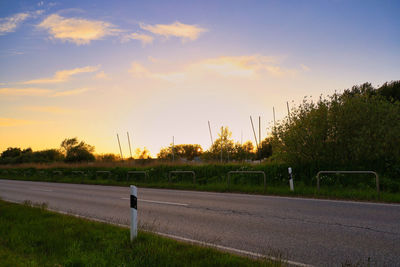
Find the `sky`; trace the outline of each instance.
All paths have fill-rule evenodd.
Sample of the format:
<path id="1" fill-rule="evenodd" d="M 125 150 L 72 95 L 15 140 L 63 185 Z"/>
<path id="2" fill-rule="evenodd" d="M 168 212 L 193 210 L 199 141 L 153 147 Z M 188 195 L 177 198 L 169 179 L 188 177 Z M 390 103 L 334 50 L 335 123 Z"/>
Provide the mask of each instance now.
<path id="1" fill-rule="evenodd" d="M 305 98 L 317 99 L 365 82 L 378 86 L 385 82 L 400 79 L 400 1 L 331 0 L 327 1 L 296 0 L 280 1 L 86 1 L 34 1 L 0 0 L 0 152 L 9 147 L 31 148 L 35 150 L 58 148 L 63 139 L 75 137 L 95 146 L 97 153 L 119 153 L 117 138 L 119 134 L 124 157 L 130 156 L 126 132 L 130 134 L 132 150 L 147 148 L 154 157 L 162 147 L 170 146 L 174 136 L 175 144 L 200 144 L 205 151 L 211 144 L 208 121 L 215 141 L 221 126 L 228 126 L 236 142 L 254 140 L 249 117 L 253 117 L 258 136 L 258 117 L 261 116 L 261 139 L 268 137 L 273 121 L 273 107 L 278 121 L 287 115 L 287 101 L 292 108 Z"/>

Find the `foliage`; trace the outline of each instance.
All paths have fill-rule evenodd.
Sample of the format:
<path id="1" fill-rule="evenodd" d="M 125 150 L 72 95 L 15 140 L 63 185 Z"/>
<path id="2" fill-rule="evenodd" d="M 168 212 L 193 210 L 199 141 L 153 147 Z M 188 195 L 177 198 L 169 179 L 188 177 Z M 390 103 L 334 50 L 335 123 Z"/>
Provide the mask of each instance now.
<path id="1" fill-rule="evenodd" d="M 93 161 L 95 160 L 95 156 L 93 154 L 94 150 L 94 146 L 89 145 L 82 141 L 78 143 L 78 140 L 75 136 L 75 138 L 67 138 L 62 141 L 61 145 L 61 149 L 64 151 L 65 155 L 65 161 L 68 162 L 86 162 Z"/>
<path id="2" fill-rule="evenodd" d="M 11 147 L 4 151 L 3 151 L 0 157 L 0 164 L 18 164 L 31 162 L 38 163 L 45 163 L 61 161 L 64 159 L 64 155 L 60 151 L 56 149 L 50 149 L 39 151 L 33 152 L 31 148 L 29 148 L 22 150 L 19 148 L 11 148 Z"/>
<path id="3" fill-rule="evenodd" d="M 121 159 L 120 156 L 110 153 L 105 153 L 107 154 L 102 154 L 96 155 L 96 161 L 103 162 L 115 162 Z"/>
<path id="4" fill-rule="evenodd" d="M 275 157 L 282 160 L 288 164 L 296 166 L 309 167 L 314 170 L 331 169 L 350 169 L 354 170 L 361 169 L 374 170 L 392 175 L 393 179 L 400 180 L 399 168 L 400 164 L 400 150 L 398 146 L 400 142 L 400 101 L 389 101 L 369 84 L 364 84 L 345 91 L 343 94 L 335 94 L 325 99 L 321 98 L 315 103 L 306 99 L 296 108 L 292 109 L 290 117 L 278 124 L 273 131 L 273 146 Z"/>
<path id="5" fill-rule="evenodd" d="M 136 148 L 134 158 L 137 159 L 143 160 L 146 159 L 151 159 L 150 153 L 148 149 L 145 146 L 142 151 L 140 148 Z"/>
<path id="6" fill-rule="evenodd" d="M 189 161 L 191 161 L 201 156 L 203 152 L 203 151 L 202 147 L 198 144 L 184 144 L 176 145 L 172 146 L 172 143 L 170 147 L 164 148 L 163 147 L 157 155 L 158 159 L 165 159 L 172 160 L 173 158 L 178 159 L 183 159 Z"/>

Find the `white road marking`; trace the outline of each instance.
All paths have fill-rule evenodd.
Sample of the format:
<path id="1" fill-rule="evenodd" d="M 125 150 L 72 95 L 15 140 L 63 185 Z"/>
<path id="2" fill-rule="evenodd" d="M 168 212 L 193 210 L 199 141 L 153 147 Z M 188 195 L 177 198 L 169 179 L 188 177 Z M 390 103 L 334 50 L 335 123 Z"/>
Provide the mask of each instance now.
<path id="1" fill-rule="evenodd" d="M 170 205 L 183 206 L 187 206 L 190 204 L 182 203 L 168 202 L 160 201 L 148 200 L 142 199 L 138 199 L 139 202 L 141 202 L 153 203 L 160 204 Z M 124 200 L 128 200 L 131 198 L 120 198 Z"/>
<path id="2" fill-rule="evenodd" d="M 49 189 L 34 188 L 29 188 L 30 190 L 37 191 L 49 192 L 53 192 L 53 190 Z"/>
<path id="3" fill-rule="evenodd" d="M 302 197 L 300 196 L 296 197 L 284 196 L 264 195 L 240 193 L 213 192 L 203 191 L 190 191 L 186 190 L 166 189 L 158 189 L 141 187 L 140 190 L 145 191 L 153 191 L 160 190 L 174 192 L 175 194 L 184 193 L 188 193 L 194 195 L 199 194 L 197 195 L 210 196 L 225 197 L 225 196 L 241 198 L 246 198 L 269 199 L 284 199 L 296 201 L 326 202 L 349 204 L 369 205 L 380 206 L 389 206 L 400 207 L 400 203 L 393 203 L 377 202 L 350 200 L 330 199 L 318 198 Z"/>

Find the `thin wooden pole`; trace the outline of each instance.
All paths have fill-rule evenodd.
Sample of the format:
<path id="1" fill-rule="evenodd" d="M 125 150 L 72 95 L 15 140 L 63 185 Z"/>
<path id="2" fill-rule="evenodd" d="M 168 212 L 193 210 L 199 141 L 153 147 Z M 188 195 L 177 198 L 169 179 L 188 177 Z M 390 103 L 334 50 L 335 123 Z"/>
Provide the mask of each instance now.
<path id="1" fill-rule="evenodd" d="M 254 136 L 256 144 L 257 149 L 258 147 L 258 143 L 255 131 L 252 119 L 251 115 L 250 118 L 251 123 Z"/>
<path id="2" fill-rule="evenodd" d="M 129 144 L 130 158 L 132 158 L 131 144 L 130 141 L 129 133 L 127 131 L 128 144 Z"/>
<path id="3" fill-rule="evenodd" d="M 261 118 L 259 115 L 259 145 L 258 152 L 260 160 L 261 163 Z"/>
<path id="4" fill-rule="evenodd" d="M 273 106 L 273 114 L 274 124 L 274 128 L 276 125 L 275 114 L 275 110 Z"/>
<path id="5" fill-rule="evenodd" d="M 223 139 L 223 126 L 221 126 L 221 160 L 220 158 L 222 164 L 223 158 L 223 141 L 222 143 Z"/>
<path id="6" fill-rule="evenodd" d="M 213 141 L 211 129 L 210 125 L 210 121 L 208 121 L 209 133 L 210 133 L 211 145 L 213 145 Z"/>
<path id="7" fill-rule="evenodd" d="M 123 156 L 121 147 L 120 142 L 119 136 L 117 133 L 117 138 L 119 146 L 121 157 L 122 161 L 123 160 Z"/>
<path id="8" fill-rule="evenodd" d="M 173 140 L 172 145 L 172 150 L 173 162 L 174 160 L 174 137 L 173 135 L 173 139 L 172 142 Z"/>

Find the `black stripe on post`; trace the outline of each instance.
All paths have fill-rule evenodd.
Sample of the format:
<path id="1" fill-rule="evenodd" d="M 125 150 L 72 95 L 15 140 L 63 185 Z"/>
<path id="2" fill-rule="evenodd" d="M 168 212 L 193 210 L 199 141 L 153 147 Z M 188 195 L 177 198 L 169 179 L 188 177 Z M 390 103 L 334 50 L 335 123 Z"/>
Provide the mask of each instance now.
<path id="1" fill-rule="evenodd" d="M 137 211 L 137 197 L 133 195 L 130 195 L 130 207 L 136 209 Z"/>

